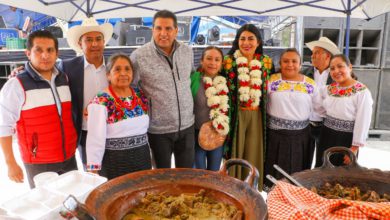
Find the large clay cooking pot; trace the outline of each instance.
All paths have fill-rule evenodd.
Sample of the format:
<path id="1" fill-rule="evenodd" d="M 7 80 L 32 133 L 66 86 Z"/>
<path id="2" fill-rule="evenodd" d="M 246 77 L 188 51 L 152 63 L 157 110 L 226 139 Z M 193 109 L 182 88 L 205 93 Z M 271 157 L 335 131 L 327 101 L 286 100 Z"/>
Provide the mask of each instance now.
<path id="1" fill-rule="evenodd" d="M 147 192 L 162 193 L 169 195 L 179 195 L 182 193 L 197 193 L 201 189 L 206 189 L 206 195 L 220 201 L 234 205 L 243 212 L 245 220 L 262 220 L 267 218 L 267 207 L 261 195 L 257 190 L 258 173 L 257 169 L 244 160 L 235 159 L 226 161 L 220 171 L 216 172 L 205 170 L 185 168 L 177 169 L 159 169 L 136 172 L 116 178 L 100 186 L 91 192 L 86 201 L 86 205 L 90 213 L 99 220 L 117 220 L 121 219 L 134 207 L 139 203 L 140 199 L 144 197 Z M 227 175 L 227 171 L 230 166 L 239 164 L 249 168 L 250 172 L 245 182 L 234 178 Z"/>
<path id="2" fill-rule="evenodd" d="M 347 187 L 355 186 L 359 187 L 361 191 L 374 190 L 378 193 L 382 194 L 385 193 L 390 194 L 390 172 L 386 172 L 376 169 L 369 169 L 359 166 L 355 154 L 347 148 L 343 147 L 333 147 L 324 152 L 323 160 L 324 162 L 322 167 L 311 170 L 301 171 L 303 172 L 294 173 L 292 176 L 305 187 L 309 189 L 313 186 L 317 187 L 317 188 L 322 186 L 327 182 L 333 185 L 337 183 Z M 349 165 L 336 167 L 330 162 L 329 157 L 334 153 L 345 153 L 350 156 L 351 162 Z"/>

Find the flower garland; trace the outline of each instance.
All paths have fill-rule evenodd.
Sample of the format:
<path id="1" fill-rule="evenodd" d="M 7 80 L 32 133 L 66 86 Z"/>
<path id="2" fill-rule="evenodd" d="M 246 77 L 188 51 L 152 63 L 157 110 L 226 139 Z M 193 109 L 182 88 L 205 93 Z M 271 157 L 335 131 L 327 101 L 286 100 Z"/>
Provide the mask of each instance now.
<path id="1" fill-rule="evenodd" d="M 219 134 L 223 135 L 227 135 L 229 132 L 229 125 L 228 108 L 229 108 L 228 101 L 228 88 L 226 84 L 226 79 L 221 76 L 217 76 L 213 79 L 204 75 L 203 79 L 205 91 L 205 94 L 207 98 L 207 104 L 211 109 L 209 115 L 209 117 L 212 122 L 213 126 Z"/>
<path id="2" fill-rule="evenodd" d="M 248 68 L 248 59 L 242 55 L 240 51 L 236 50 L 234 54 L 236 61 L 238 74 L 239 86 L 238 90 L 239 94 L 239 99 L 242 106 L 249 107 L 258 107 L 260 102 L 261 92 L 261 86 L 262 82 L 261 75 L 262 74 L 261 69 L 262 65 L 257 54 L 254 55 L 254 59 L 250 62 Z"/>

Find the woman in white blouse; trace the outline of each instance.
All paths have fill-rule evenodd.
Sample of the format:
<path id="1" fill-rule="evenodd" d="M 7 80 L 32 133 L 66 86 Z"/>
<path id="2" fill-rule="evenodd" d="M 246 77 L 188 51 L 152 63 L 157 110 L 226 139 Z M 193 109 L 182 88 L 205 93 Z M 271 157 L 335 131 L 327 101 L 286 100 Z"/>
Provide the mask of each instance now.
<path id="1" fill-rule="evenodd" d="M 349 59 L 344 55 L 340 54 L 333 57 L 330 64 L 330 73 L 332 78 L 335 82 L 325 87 L 321 94 L 323 101 L 323 106 L 326 113 L 324 120 L 324 125 L 321 131 L 318 150 L 317 154 L 316 167 L 322 166 L 322 158 L 323 152 L 327 149 L 334 146 L 342 146 L 350 148 L 357 156 L 358 148 L 365 145 L 371 120 L 373 100 L 370 92 L 366 86 L 357 80 L 352 71 L 352 66 Z M 333 165 L 341 165 L 348 162 L 349 158 L 340 154 L 336 154 L 330 158 Z"/>
<path id="2" fill-rule="evenodd" d="M 265 169 L 266 174 L 270 174 L 277 178 L 282 177 L 277 173 L 273 167 L 274 163 L 278 165 L 288 173 L 292 173 L 307 169 L 310 169 L 311 165 L 314 148 L 314 143 L 310 136 L 310 132 L 309 119 L 314 109 L 320 108 L 320 97 L 315 84 L 314 80 L 300 73 L 301 65 L 301 59 L 298 52 L 294 47 L 286 50 L 281 54 L 280 61 L 281 73 L 271 75 L 268 85 L 268 95 L 267 112 L 268 116 L 267 131 L 267 141 Z M 269 186 L 271 182 L 265 182 Z"/>
<path id="3" fill-rule="evenodd" d="M 138 89 L 130 87 L 133 77 L 132 65 L 129 57 L 123 54 L 114 54 L 109 59 L 107 66 L 107 77 L 109 81 L 109 86 L 97 94 L 88 106 L 88 132 L 86 144 L 87 160 L 87 170 L 93 172 L 97 173 L 110 179 L 132 172 L 151 168 L 151 162 L 149 146 L 147 136 L 147 131 L 149 124 L 149 118 L 147 114 L 147 103 L 146 99 Z"/>

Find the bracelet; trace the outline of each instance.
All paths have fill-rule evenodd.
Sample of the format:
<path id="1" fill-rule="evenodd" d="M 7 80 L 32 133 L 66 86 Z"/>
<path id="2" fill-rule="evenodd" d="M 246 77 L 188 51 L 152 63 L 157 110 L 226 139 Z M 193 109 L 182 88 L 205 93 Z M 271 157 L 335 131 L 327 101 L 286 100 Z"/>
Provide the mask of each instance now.
<path id="1" fill-rule="evenodd" d="M 92 164 L 88 164 L 86 167 L 88 171 L 95 170 L 101 170 L 101 166 L 100 165 Z"/>

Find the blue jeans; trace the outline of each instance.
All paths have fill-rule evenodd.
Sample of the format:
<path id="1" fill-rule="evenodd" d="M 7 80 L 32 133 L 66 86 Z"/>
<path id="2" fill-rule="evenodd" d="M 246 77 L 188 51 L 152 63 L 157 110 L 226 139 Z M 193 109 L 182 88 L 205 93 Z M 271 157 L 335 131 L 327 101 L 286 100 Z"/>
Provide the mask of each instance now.
<path id="1" fill-rule="evenodd" d="M 198 169 L 205 169 L 214 171 L 218 171 L 220 169 L 223 153 L 223 148 L 222 146 L 215 149 L 216 150 L 208 151 L 204 150 L 200 147 L 198 142 L 199 130 L 195 130 L 195 163 L 194 167 Z"/>

